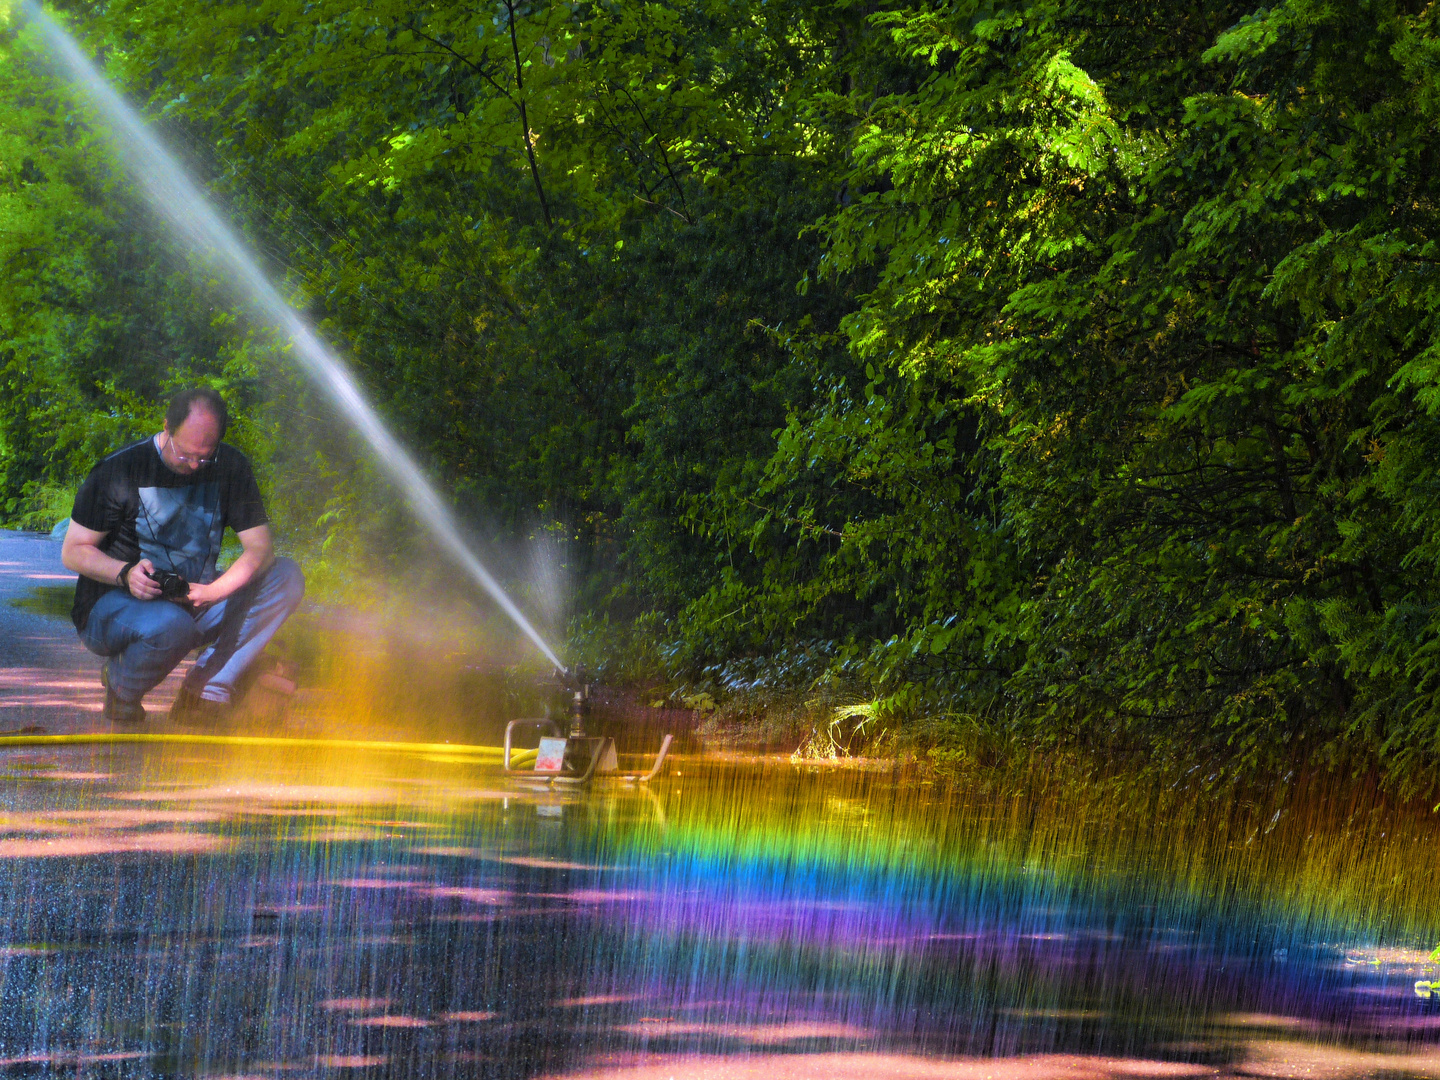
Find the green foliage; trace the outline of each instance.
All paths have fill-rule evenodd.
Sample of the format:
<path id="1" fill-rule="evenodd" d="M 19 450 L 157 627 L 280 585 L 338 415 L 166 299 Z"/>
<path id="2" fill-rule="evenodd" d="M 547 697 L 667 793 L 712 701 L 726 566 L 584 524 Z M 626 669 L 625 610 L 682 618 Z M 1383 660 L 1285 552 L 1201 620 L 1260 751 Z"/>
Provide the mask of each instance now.
<path id="1" fill-rule="evenodd" d="M 989 486 L 1016 571 L 995 638 L 962 629 L 953 640 L 1001 662 L 1010 708 L 1041 723 L 1044 738 L 1268 765 L 1378 748 L 1396 774 L 1423 785 L 1440 737 L 1427 663 L 1436 601 L 1423 510 L 1431 422 L 1428 357 L 1434 352 L 1432 74 L 1418 58 L 1433 51 L 1432 17 L 1377 6 L 1346 11 L 1301 2 L 1258 13 L 1221 5 L 1127 7 L 1121 32 L 1108 4 L 1033 5 L 1022 14 L 956 7 L 896 21 L 895 41 L 937 66 L 920 90 L 876 103 L 856 144 L 860 171 L 877 189 L 827 222 L 835 268 L 879 265 L 881 284 L 847 323 L 853 347 L 918 385 L 931 377 L 973 411 L 994 480 Z M 880 446 L 889 425 L 870 425 Z"/>
<path id="2" fill-rule="evenodd" d="M 1436 283 L 1437 14 L 1416 5 L 1065 2 L 637 4 L 75 0 L 70 16 L 268 258 L 481 533 L 505 544 L 548 537 L 573 588 L 574 648 L 624 678 L 681 681 L 692 695 L 822 688 L 839 736 L 928 724 L 962 756 L 1021 746 L 1277 770 L 1305 764 L 1373 766 L 1409 787 L 1428 786 L 1440 749 L 1439 295 Z M 74 482 L 93 457 L 153 423 L 165 388 L 202 377 L 236 396 L 278 515 L 320 579 L 342 590 L 423 550 L 362 452 L 285 365 L 283 347 L 150 225 L 67 90 L 38 62 L 19 20 L 4 30 L 0 122 L 0 496 L 15 519 Z"/>

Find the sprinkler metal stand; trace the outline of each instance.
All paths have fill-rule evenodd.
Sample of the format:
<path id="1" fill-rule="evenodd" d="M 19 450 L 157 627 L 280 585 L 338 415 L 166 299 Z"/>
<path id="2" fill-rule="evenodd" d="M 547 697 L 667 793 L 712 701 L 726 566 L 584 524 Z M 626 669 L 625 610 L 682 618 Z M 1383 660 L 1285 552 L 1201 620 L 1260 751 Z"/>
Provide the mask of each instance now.
<path id="1" fill-rule="evenodd" d="M 612 776 L 627 782 L 648 782 L 658 775 L 673 741 L 673 735 L 666 735 L 651 769 L 645 773 L 621 776 L 613 737 L 591 737 L 585 732 L 590 703 L 590 684 L 585 680 L 582 668 L 571 672 L 557 672 L 568 691 L 572 688 L 569 732 L 561 738 L 559 725 L 551 718 L 513 720 L 506 727 L 502 766 L 505 773 L 556 784 L 586 784 L 597 776 Z M 517 767 L 512 763 L 514 730 L 522 725 L 542 730 L 532 767 Z"/>

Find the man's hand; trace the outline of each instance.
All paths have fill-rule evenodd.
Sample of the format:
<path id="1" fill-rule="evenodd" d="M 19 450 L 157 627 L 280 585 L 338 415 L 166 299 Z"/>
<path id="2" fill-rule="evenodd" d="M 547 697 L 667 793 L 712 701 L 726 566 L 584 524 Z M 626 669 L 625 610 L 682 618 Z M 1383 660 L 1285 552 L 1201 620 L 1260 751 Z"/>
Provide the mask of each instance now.
<path id="1" fill-rule="evenodd" d="M 69 525 L 62 547 L 61 558 L 65 567 L 83 576 L 108 586 L 121 586 L 119 575 L 126 563 L 99 550 L 99 545 L 106 539 L 107 533 L 89 529 L 72 520 Z M 130 570 L 124 586 L 138 600 L 152 600 L 160 595 L 160 588 L 152 577 L 155 568 L 149 559 L 141 559 Z"/>
<path id="2" fill-rule="evenodd" d="M 268 525 L 260 525 L 236 534 L 242 546 L 242 553 L 229 568 L 214 581 L 206 585 L 192 583 L 188 596 L 189 602 L 197 608 L 202 608 L 224 600 L 246 585 L 256 574 L 268 569 L 274 560 L 273 547 Z"/>
<path id="3" fill-rule="evenodd" d="M 205 608 L 225 597 L 217 595 L 213 584 L 190 583 L 187 601 L 194 609 L 200 610 Z"/>
<path id="4" fill-rule="evenodd" d="M 150 559 L 141 559 L 130 571 L 127 577 L 128 587 L 131 595 L 140 600 L 151 600 L 160 596 L 161 592 L 160 586 L 153 580 L 154 566 Z"/>

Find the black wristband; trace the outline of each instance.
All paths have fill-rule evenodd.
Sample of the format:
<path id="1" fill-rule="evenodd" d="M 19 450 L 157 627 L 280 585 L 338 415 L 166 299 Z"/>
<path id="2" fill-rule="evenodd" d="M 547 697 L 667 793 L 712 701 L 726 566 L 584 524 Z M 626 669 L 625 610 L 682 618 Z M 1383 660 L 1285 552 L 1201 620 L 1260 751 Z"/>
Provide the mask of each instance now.
<path id="1" fill-rule="evenodd" d="M 117 574 L 116 581 L 118 585 L 128 590 L 128 575 L 133 568 L 138 565 L 139 560 L 137 559 L 126 564 Z"/>

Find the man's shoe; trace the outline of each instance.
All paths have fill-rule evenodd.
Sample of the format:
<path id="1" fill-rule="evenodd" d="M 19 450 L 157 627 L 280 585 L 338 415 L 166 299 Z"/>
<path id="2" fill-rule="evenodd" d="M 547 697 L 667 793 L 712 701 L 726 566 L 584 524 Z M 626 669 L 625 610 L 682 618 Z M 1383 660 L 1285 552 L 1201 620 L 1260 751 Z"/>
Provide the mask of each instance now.
<path id="1" fill-rule="evenodd" d="M 184 724 L 197 722 L 199 695 L 187 685 L 182 684 L 177 693 L 168 714 L 168 719 L 172 722 Z"/>
<path id="2" fill-rule="evenodd" d="M 194 689 L 182 684 L 170 709 L 169 718 L 172 722 L 191 725 L 214 726 L 227 721 L 233 713 L 233 707 L 229 704 L 203 698 Z"/>
<path id="3" fill-rule="evenodd" d="M 103 715 L 109 722 L 128 724 L 143 722 L 146 718 L 146 712 L 143 706 L 138 702 L 126 702 L 119 698 L 107 685 Z"/>
<path id="4" fill-rule="evenodd" d="M 100 670 L 100 681 L 106 692 L 103 716 L 112 723 L 142 723 L 146 718 L 146 712 L 141 703 L 124 701 L 117 696 L 112 688 L 108 660 Z"/>

